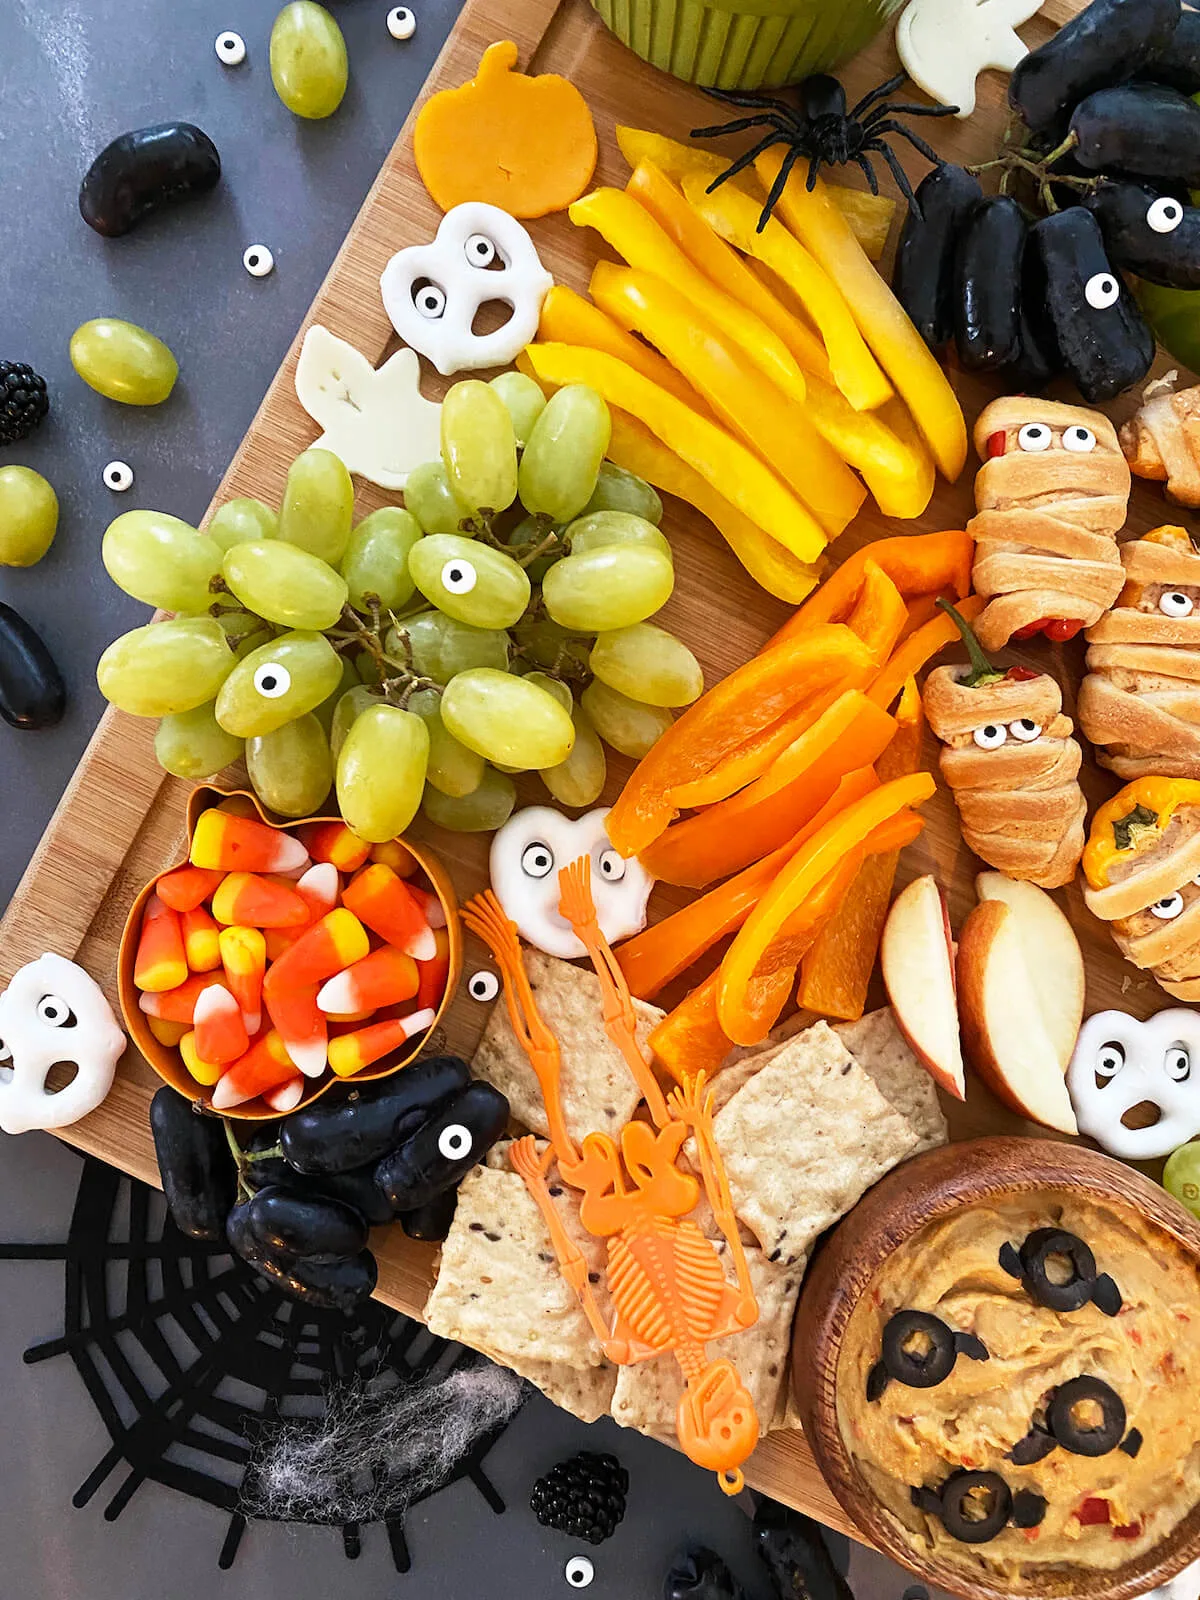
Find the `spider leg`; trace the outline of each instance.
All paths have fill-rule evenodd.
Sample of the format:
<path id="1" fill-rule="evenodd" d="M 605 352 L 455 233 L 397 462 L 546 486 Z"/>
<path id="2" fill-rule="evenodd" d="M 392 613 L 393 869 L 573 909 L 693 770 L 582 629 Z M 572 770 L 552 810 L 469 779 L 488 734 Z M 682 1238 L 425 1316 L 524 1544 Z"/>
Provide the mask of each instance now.
<path id="1" fill-rule="evenodd" d="M 706 193 L 713 193 L 717 187 L 747 168 L 762 153 L 773 144 L 782 141 L 787 142 L 787 135 L 776 130 L 772 130 L 738 158 L 723 172 L 707 186 Z"/>
<path id="2" fill-rule="evenodd" d="M 848 120 L 857 121 L 865 110 L 869 107 L 884 99 L 905 81 L 905 74 L 902 72 L 869 91 L 859 101 L 847 114 Z"/>
<path id="3" fill-rule="evenodd" d="M 889 103 L 877 106 L 863 121 L 864 126 L 875 123 L 881 118 L 899 115 L 918 116 L 928 116 L 938 118 L 957 114 L 958 107 L 940 104 L 933 106 L 925 106 L 903 103 Z"/>
<path id="4" fill-rule="evenodd" d="M 758 220 L 756 232 L 761 233 L 770 219 L 775 205 L 783 192 L 792 168 L 804 152 L 797 146 L 792 146 L 784 157 L 777 175 L 772 185 Z"/>
<path id="5" fill-rule="evenodd" d="M 744 108 L 755 108 L 787 113 L 795 115 L 795 110 L 789 103 L 778 97 L 756 93 L 705 88 L 703 92 L 708 96 L 718 101 Z"/>
<path id="6" fill-rule="evenodd" d="M 772 115 L 759 114 L 738 119 L 725 124 L 710 126 L 691 130 L 689 137 L 697 139 L 712 138 L 745 131 L 751 128 L 769 126 L 784 131 L 785 126 L 779 118 Z"/>
<path id="7" fill-rule="evenodd" d="M 860 167 L 867 179 L 870 190 L 873 195 L 879 195 L 878 181 L 872 166 L 866 155 L 860 152 L 853 159 Z"/>
<path id="8" fill-rule="evenodd" d="M 882 140 L 873 140 L 869 141 L 869 148 L 876 150 L 883 156 L 889 167 L 902 194 L 916 217 L 920 220 L 923 214 L 912 188 L 909 180 L 894 151 Z"/>
<path id="9" fill-rule="evenodd" d="M 807 190 L 811 193 L 815 188 L 820 166 L 823 164 L 820 155 L 815 155 L 810 162 L 806 185 Z"/>
<path id="10" fill-rule="evenodd" d="M 935 166 L 942 166 L 944 158 L 922 138 L 910 129 L 901 124 L 888 121 L 878 124 L 872 131 L 870 143 L 880 140 L 882 134 L 890 133 L 903 137 Z"/>

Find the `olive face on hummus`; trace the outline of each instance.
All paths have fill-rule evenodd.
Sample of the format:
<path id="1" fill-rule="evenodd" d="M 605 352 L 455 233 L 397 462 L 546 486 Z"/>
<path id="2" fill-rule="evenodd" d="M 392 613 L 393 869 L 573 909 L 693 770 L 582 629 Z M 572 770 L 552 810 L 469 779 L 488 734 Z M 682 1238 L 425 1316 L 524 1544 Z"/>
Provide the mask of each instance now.
<path id="1" fill-rule="evenodd" d="M 857 1471 L 918 1558 L 934 1557 L 1015 1585 L 1024 1577 L 1075 1567 L 1116 1570 L 1161 1543 L 1200 1500 L 1200 1275 L 1177 1244 L 1130 1209 L 1061 1191 L 968 1205 L 928 1224 L 891 1254 L 851 1313 L 841 1347 L 837 1377 L 838 1426 Z"/>

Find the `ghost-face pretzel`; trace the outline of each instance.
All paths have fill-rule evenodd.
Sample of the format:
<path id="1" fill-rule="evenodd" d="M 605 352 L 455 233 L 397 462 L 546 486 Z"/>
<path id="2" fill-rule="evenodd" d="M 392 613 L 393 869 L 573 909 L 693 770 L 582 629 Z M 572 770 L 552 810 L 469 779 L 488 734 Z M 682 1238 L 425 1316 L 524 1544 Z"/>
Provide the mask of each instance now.
<path id="1" fill-rule="evenodd" d="M 1155 775 L 1200 779 L 1200 556 L 1183 528 L 1165 527 L 1122 546 L 1121 555 L 1126 581 L 1116 606 L 1088 630 L 1088 673 L 1081 687 L 1077 709 L 1082 730 L 1097 748 L 1097 759 L 1124 779 Z"/>
<path id="2" fill-rule="evenodd" d="M 67 1127 L 100 1106 L 112 1086 L 116 1066 L 127 1042 L 102 991 L 84 969 L 56 954 L 48 953 L 19 969 L 0 997 L 0 1128 L 10 1134 Z M 56 1092 L 46 1086 L 50 1070 L 60 1062 L 76 1066 L 74 1079 Z"/>
<path id="3" fill-rule="evenodd" d="M 975 624 L 984 648 L 1000 648 L 1011 639 L 1045 630 L 1051 638 L 1066 638 L 1095 623 L 1116 599 L 1124 579 L 1115 536 L 1125 523 L 1131 479 L 1112 424 L 1101 413 L 1048 401 L 1013 396 L 992 402 L 980 415 L 974 433 L 976 448 L 984 463 L 975 484 L 977 514 L 968 527 L 976 542 L 973 578 L 975 591 L 990 601 Z"/>
<path id="4" fill-rule="evenodd" d="M 1096 1013 L 1084 1023 L 1067 1074 L 1067 1084 L 1081 1132 L 1095 1139 L 1107 1152 L 1127 1160 L 1157 1160 L 1200 1134 L 1200 1013 L 1186 1008 L 1170 1008 L 1142 1022 L 1118 1010 Z M 1129 1127 L 1124 1119 L 1135 1107 L 1148 1103 L 1158 1108 L 1158 1120 L 1150 1126 Z"/>

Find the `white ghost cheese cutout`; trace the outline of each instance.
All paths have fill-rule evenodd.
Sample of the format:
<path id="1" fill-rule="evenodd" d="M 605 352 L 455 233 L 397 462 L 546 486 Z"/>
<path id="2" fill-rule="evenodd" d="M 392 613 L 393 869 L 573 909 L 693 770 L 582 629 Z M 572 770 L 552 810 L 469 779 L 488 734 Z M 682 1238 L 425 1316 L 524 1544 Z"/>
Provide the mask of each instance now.
<path id="1" fill-rule="evenodd" d="M 551 807 L 535 806 L 516 812 L 494 835 L 490 856 L 490 883 L 506 915 L 515 924 L 522 939 L 548 955 L 568 960 L 586 956 L 585 948 L 559 910 L 560 893 L 559 873 L 582 855 L 591 856 L 591 888 L 600 928 L 610 944 L 635 934 L 645 926 L 647 904 L 654 880 L 636 858 L 624 859 L 613 847 L 605 830 L 609 808 L 599 808 L 573 820 Z"/>
<path id="2" fill-rule="evenodd" d="M 0 997 L 0 1129 L 9 1134 L 68 1127 L 101 1105 L 111 1088 L 117 1064 L 127 1041 L 102 990 L 80 966 L 49 952 L 18 970 Z M 73 1081 L 56 1093 L 47 1092 L 46 1077 L 55 1063 L 73 1063 L 77 1070 Z"/>
<path id="3" fill-rule="evenodd" d="M 1089 1135 L 1109 1153 L 1127 1160 L 1150 1160 L 1162 1158 L 1200 1133 L 1200 1011 L 1171 1007 L 1142 1022 L 1120 1011 L 1105 1011 L 1088 1018 L 1082 1027 L 1067 1074 L 1067 1086 L 1081 1133 Z M 1135 1107 L 1147 1102 L 1159 1108 L 1159 1119 L 1150 1127 L 1128 1128 L 1122 1119 Z"/>
<path id="4" fill-rule="evenodd" d="M 324 430 L 315 447 L 328 449 L 342 460 L 349 471 L 388 490 L 403 490 L 414 467 L 439 457 L 441 404 L 424 398 L 419 389 L 419 358 L 413 349 L 400 349 L 378 370 L 355 347 L 316 323 L 305 334 L 295 376 L 295 390 L 304 409 Z"/>
<path id="5" fill-rule="evenodd" d="M 383 303 L 394 328 L 407 344 L 431 361 L 442 375 L 509 364 L 536 335 L 542 302 L 554 282 L 542 265 L 527 230 L 509 214 L 484 202 L 466 202 L 447 211 L 432 242 L 405 248 L 392 257 L 380 278 Z M 488 334 L 473 333 L 473 323 L 481 306 L 494 300 L 511 307 L 511 317 L 498 329 Z"/>
<path id="6" fill-rule="evenodd" d="M 896 28 L 896 47 L 903 65 L 912 81 L 939 103 L 958 107 L 957 117 L 964 119 L 972 115 L 976 107 L 976 77 L 989 68 L 1011 73 L 1029 52 L 1014 30 L 1040 11 L 1044 0 L 911 0 Z"/>

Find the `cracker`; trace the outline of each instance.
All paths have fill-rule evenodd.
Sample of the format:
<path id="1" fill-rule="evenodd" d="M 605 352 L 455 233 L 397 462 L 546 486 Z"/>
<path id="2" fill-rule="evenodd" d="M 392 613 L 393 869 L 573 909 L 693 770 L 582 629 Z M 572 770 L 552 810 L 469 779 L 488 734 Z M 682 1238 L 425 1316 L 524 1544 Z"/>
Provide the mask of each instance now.
<path id="1" fill-rule="evenodd" d="M 884 1007 L 855 1021 L 834 1024 L 833 1029 L 859 1064 L 871 1077 L 882 1094 L 911 1125 L 919 1141 L 914 1153 L 948 1143 L 948 1128 L 931 1075 L 920 1064 L 901 1032 L 890 1007 Z"/>
<path id="2" fill-rule="evenodd" d="M 483 1354 L 514 1371 L 531 1383 L 554 1404 L 586 1423 L 591 1423 L 609 1414 L 617 1380 L 617 1369 L 609 1364 L 579 1369 L 563 1363 L 515 1360 L 484 1349 Z"/>
<path id="3" fill-rule="evenodd" d="M 920 1137 L 882 1093 L 827 1023 L 819 1022 L 772 1052 L 770 1058 L 719 1114 L 714 1125 L 738 1216 L 752 1231 L 769 1258 L 792 1266 L 806 1256 L 818 1235 L 845 1214 L 871 1185 L 917 1149 Z"/>
<path id="4" fill-rule="evenodd" d="M 623 1057 L 604 1031 L 601 986 L 593 972 L 526 947 L 524 954 L 526 968 L 538 1008 L 559 1042 L 562 1061 L 561 1095 L 567 1130 L 577 1144 L 590 1132 L 601 1131 L 617 1137 L 622 1126 L 632 1118 L 641 1097 Z M 489 1082 L 508 1098 L 513 1116 L 533 1132 L 548 1138 L 549 1128 L 539 1085 L 526 1055 L 513 1032 L 503 998 L 495 1003 L 472 1063 L 473 1075 Z M 639 1039 L 644 1047 L 652 1029 L 665 1014 L 657 1007 L 634 999 Z"/>

